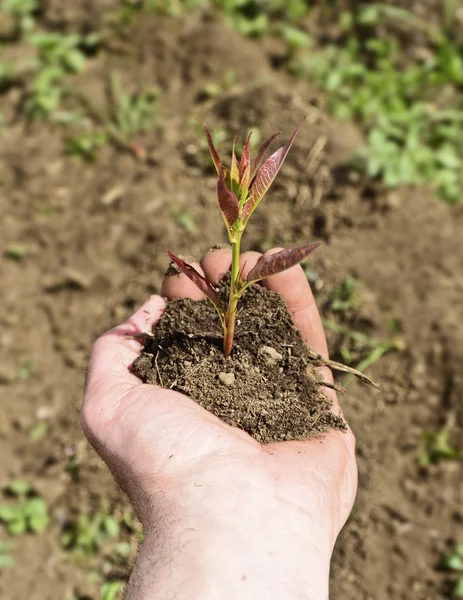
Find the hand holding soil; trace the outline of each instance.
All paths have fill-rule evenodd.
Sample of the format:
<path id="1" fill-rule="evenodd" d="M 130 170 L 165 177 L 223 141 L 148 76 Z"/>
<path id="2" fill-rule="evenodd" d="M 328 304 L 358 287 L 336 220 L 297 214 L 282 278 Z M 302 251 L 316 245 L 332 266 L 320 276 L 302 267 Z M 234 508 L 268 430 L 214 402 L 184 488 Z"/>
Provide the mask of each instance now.
<path id="1" fill-rule="evenodd" d="M 129 369 L 140 352 L 140 343 L 128 337 L 149 330 L 162 314 L 166 302 L 159 296 L 153 296 L 128 321 L 103 335 L 94 345 L 82 415 L 84 431 L 134 505 L 144 527 L 145 539 L 131 577 L 128 599 L 166 598 L 175 593 L 176 598 L 228 599 L 285 598 L 328 598 L 329 564 L 334 543 L 351 510 L 355 498 L 357 479 L 353 433 L 349 430 L 332 429 L 321 437 L 300 441 L 261 444 L 243 431 L 225 423 L 185 395 L 176 391 L 142 383 Z M 311 349 L 327 358 L 325 335 L 309 285 L 300 265 L 266 279 L 265 286 L 282 294 L 295 325 Z M 216 283 L 230 267 L 231 255 L 225 248 L 207 254 L 196 268 Z M 182 298 L 202 299 L 202 293 L 184 274 L 166 277 L 162 291 L 169 299 Z M 256 264 L 259 254 L 248 253 L 242 256 L 242 267 L 248 271 Z M 336 414 L 340 411 L 335 391 L 324 388 Z M 331 373 L 326 369 L 322 375 L 331 382 Z"/>

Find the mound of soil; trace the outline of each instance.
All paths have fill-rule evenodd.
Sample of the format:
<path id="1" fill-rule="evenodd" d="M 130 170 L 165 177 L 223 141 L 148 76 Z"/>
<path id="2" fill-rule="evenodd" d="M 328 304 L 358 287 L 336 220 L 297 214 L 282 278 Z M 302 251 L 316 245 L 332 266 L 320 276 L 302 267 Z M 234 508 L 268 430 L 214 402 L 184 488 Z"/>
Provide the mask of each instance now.
<path id="1" fill-rule="evenodd" d="M 345 421 L 331 411 L 331 402 L 321 391 L 323 383 L 318 376 L 299 332 L 293 325 L 281 295 L 254 284 L 247 290 L 240 302 L 237 315 L 237 328 L 232 354 L 226 360 L 221 349 L 222 339 L 220 322 L 214 308 L 207 299 L 197 302 L 187 299 L 179 299 L 169 302 L 160 322 L 153 326 L 153 337 L 149 338 L 133 366 L 133 371 L 145 382 L 171 388 L 186 394 L 227 423 L 242 429 L 261 442 L 303 439 L 325 432 L 331 428 L 346 429 Z M 227 284 L 223 281 L 218 291 L 226 302 Z"/>

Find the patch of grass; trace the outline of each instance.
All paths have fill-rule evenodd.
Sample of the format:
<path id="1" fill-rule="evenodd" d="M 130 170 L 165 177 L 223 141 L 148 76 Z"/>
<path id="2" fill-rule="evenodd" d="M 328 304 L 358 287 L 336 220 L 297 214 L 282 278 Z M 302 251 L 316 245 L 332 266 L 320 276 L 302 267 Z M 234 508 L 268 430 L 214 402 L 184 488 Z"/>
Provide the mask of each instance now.
<path id="1" fill-rule="evenodd" d="M 152 131 L 157 126 L 160 91 L 155 85 L 145 90 L 141 90 L 134 94 L 130 94 L 124 90 L 120 78 L 117 74 L 113 74 L 110 79 L 110 121 L 108 125 L 109 132 L 122 138 L 127 142 L 132 141 L 135 136 Z"/>
<path id="2" fill-rule="evenodd" d="M 18 372 L 17 377 L 20 382 L 27 382 L 30 378 L 35 369 L 35 365 L 33 361 L 26 359 L 22 359 L 19 363 L 18 368 Z"/>
<path id="3" fill-rule="evenodd" d="M 100 591 L 100 600 L 116 600 L 120 598 L 124 587 L 124 582 L 120 581 L 111 581 L 105 583 L 102 587 Z"/>
<path id="4" fill-rule="evenodd" d="M 0 540 L 0 570 L 6 568 L 10 568 L 15 567 L 16 563 L 14 559 L 10 553 L 13 547 L 11 543 Z"/>
<path id="5" fill-rule="evenodd" d="M 442 557 L 442 567 L 447 570 L 453 572 L 456 576 L 452 594 L 453 598 L 463 598 L 463 543 L 457 543 L 451 551 Z"/>
<path id="6" fill-rule="evenodd" d="M 34 13 L 39 9 L 39 4 L 37 0 L 2 0 L 0 7 L 0 17 L 2 12 L 3 14 L 8 15 L 14 19 L 14 27 L 13 36 L 18 37 L 29 32 L 34 28 L 35 24 Z"/>
<path id="7" fill-rule="evenodd" d="M 343 361 L 347 365 L 352 365 L 354 368 L 362 373 L 367 369 L 377 362 L 387 353 L 391 351 L 403 351 L 405 347 L 402 339 L 395 336 L 393 338 L 385 340 L 378 340 L 360 332 L 354 331 L 349 328 L 330 319 L 322 318 L 323 326 L 339 335 L 339 352 Z M 352 380 L 352 376 L 347 375 L 342 382 L 342 386 L 346 386 Z"/>
<path id="8" fill-rule="evenodd" d="M 120 526 L 117 520 L 113 516 L 109 514 L 107 508 L 102 508 L 100 511 L 93 515 L 81 512 L 63 535 L 61 539 L 62 546 L 67 550 L 86 555 L 91 555 L 98 551 L 101 547 L 109 541 L 118 537 L 120 533 Z"/>
<path id="9" fill-rule="evenodd" d="M 8 503 L 0 505 L 0 521 L 4 523 L 10 534 L 15 535 L 20 535 L 27 532 L 38 533 L 42 532 L 47 526 L 49 522 L 48 508 L 45 501 L 36 495 L 30 485 L 26 482 L 22 480 L 15 480 L 10 483 L 6 489 L 6 493 L 15 499 L 15 503 Z"/>
<path id="10" fill-rule="evenodd" d="M 108 142 L 108 135 L 105 131 L 97 130 L 92 131 L 73 136 L 68 137 L 65 141 L 66 150 L 69 155 L 78 157 L 84 161 L 91 162 L 96 161 L 98 150 Z"/>
<path id="11" fill-rule="evenodd" d="M 197 214 L 184 210 L 176 204 L 170 205 L 170 210 L 175 222 L 187 232 L 194 235 L 197 231 Z"/>
<path id="12" fill-rule="evenodd" d="M 22 261 L 26 255 L 27 252 L 25 247 L 20 244 L 15 243 L 7 246 L 4 252 L 4 257 L 11 260 L 18 261 Z"/>
<path id="13" fill-rule="evenodd" d="M 449 437 L 450 438 L 451 433 L 448 427 L 446 427 L 436 432 L 425 432 L 422 437 L 424 448 L 419 460 L 419 465 L 423 467 L 429 466 L 431 464 L 436 464 L 442 460 L 457 460 L 462 456 L 459 450 L 451 445 Z"/>
<path id="14" fill-rule="evenodd" d="M 62 35 L 57 33 L 42 32 L 29 35 L 29 42 L 36 48 L 36 55 L 30 66 L 33 74 L 32 79 L 28 85 L 28 89 L 24 105 L 27 117 L 33 120 L 43 118 L 58 110 L 62 99 L 67 90 L 66 81 L 68 75 L 83 72 L 86 62 L 86 56 L 81 48 L 85 43 L 85 38 L 80 35 Z"/>
<path id="15" fill-rule="evenodd" d="M 357 157 L 356 165 L 373 178 L 381 178 L 387 186 L 428 183 L 434 186 L 439 196 L 451 203 L 460 201 L 463 189 L 463 139 L 460 134 L 463 121 L 463 98 L 460 91 L 463 81 L 463 49 L 449 37 L 433 29 L 405 10 L 381 5 L 360 8 L 357 23 L 350 13 L 345 13 L 341 21 L 345 36 L 335 45 L 329 45 L 314 53 L 306 54 L 291 66 L 294 73 L 307 74 L 327 93 L 328 108 L 339 119 L 357 119 L 367 130 L 367 145 Z M 390 36 L 378 37 L 378 27 L 387 19 L 408 19 L 408 24 L 427 33 L 432 50 L 427 58 L 404 65 L 403 51 L 397 38 Z M 356 38 L 354 26 L 363 28 L 365 39 Z"/>
<path id="16" fill-rule="evenodd" d="M 348 277 L 343 280 L 339 287 L 335 289 L 328 303 L 328 308 L 333 312 L 347 313 L 357 309 L 361 301 L 360 288 L 360 281 L 357 279 L 352 277 Z"/>

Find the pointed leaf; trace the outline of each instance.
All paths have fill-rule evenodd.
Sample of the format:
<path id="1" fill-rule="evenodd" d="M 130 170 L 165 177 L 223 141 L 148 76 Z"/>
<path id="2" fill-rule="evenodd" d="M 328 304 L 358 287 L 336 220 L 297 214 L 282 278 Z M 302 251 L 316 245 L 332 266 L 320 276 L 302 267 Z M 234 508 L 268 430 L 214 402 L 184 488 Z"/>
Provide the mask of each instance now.
<path id="1" fill-rule="evenodd" d="M 316 242 L 309 245 L 296 247 L 282 250 L 274 254 L 261 257 L 253 268 L 248 274 L 247 278 L 247 282 L 253 282 L 261 280 L 273 275 L 284 271 L 299 263 L 309 256 L 320 244 L 320 242 Z"/>
<path id="2" fill-rule="evenodd" d="M 204 125 L 205 129 L 209 148 L 211 156 L 217 172 L 219 172 L 222 166 L 222 164 L 219 156 L 215 148 L 210 131 L 207 125 L 205 123 Z"/>
<path id="3" fill-rule="evenodd" d="M 206 278 L 196 271 L 196 269 L 178 257 L 177 257 L 168 250 L 169 257 L 184 274 L 207 296 L 217 308 L 219 305 L 219 300 L 216 292 L 206 279 Z"/>
<path id="4" fill-rule="evenodd" d="M 250 197 L 247 203 L 248 207 L 248 218 L 255 209 L 260 201 L 267 191 L 274 180 L 282 165 L 304 120 L 304 118 L 300 123 L 287 143 L 276 151 L 269 157 L 258 171 L 252 183 L 250 193 Z"/>
<path id="5" fill-rule="evenodd" d="M 236 185 L 235 189 L 237 190 L 239 185 L 239 167 L 235 152 L 236 135 L 233 142 L 232 158 L 230 176 L 231 182 L 231 186 Z"/>
<path id="6" fill-rule="evenodd" d="M 219 173 L 217 184 L 217 193 L 219 206 L 225 221 L 229 229 L 230 229 L 238 219 L 239 215 L 239 207 L 238 200 L 235 194 L 226 187 L 223 169 L 221 169 Z"/>
<path id="7" fill-rule="evenodd" d="M 252 130 L 248 136 L 241 155 L 240 164 L 240 185 L 245 188 L 247 187 L 249 182 L 250 176 L 250 139 L 252 134 Z"/>
<path id="8" fill-rule="evenodd" d="M 257 171 L 260 166 L 264 156 L 268 148 L 272 142 L 281 132 L 277 132 L 269 137 L 261 146 L 255 159 L 252 166 L 252 173 L 251 178 L 255 178 L 254 177 Z"/>

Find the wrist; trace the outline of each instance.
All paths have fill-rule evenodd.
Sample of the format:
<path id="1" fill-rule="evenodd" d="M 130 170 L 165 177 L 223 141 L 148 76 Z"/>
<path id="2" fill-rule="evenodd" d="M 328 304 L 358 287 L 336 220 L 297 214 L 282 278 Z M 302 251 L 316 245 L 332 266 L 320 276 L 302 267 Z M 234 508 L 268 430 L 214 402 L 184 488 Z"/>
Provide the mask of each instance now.
<path id="1" fill-rule="evenodd" d="M 323 600 L 328 598 L 329 563 L 334 542 L 313 501 L 302 504 L 295 502 L 274 482 L 252 474 L 248 468 L 245 478 L 231 476 L 229 468 L 223 481 L 208 485 L 206 477 L 199 477 L 178 489 L 172 488 L 165 493 L 160 505 L 145 522 L 145 539 L 132 575 L 128 600 L 163 600 L 171 597 L 207 600 L 235 600 L 284 598 L 288 600 Z"/>

